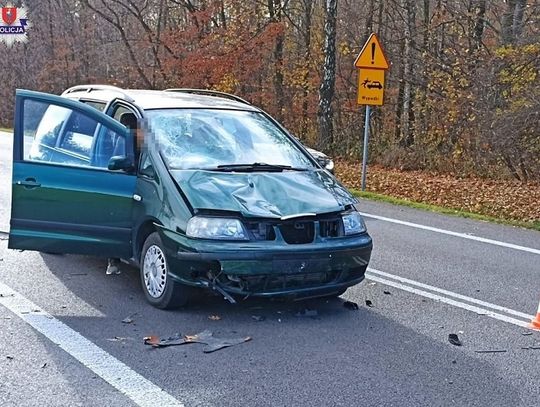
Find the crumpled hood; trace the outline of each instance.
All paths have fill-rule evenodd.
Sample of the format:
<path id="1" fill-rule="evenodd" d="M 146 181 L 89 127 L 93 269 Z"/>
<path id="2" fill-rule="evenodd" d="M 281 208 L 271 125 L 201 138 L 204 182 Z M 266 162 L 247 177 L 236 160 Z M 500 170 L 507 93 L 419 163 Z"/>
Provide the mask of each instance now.
<path id="1" fill-rule="evenodd" d="M 246 217 L 255 217 L 278 218 L 303 213 L 314 213 L 319 214 L 343 210 L 346 205 L 357 203 L 356 199 L 340 184 L 331 176 L 322 170 L 309 171 L 259 172 L 244 173 L 236 172 L 216 172 L 200 170 L 172 170 L 172 175 L 194 208 L 233 211 L 239 212 Z"/>

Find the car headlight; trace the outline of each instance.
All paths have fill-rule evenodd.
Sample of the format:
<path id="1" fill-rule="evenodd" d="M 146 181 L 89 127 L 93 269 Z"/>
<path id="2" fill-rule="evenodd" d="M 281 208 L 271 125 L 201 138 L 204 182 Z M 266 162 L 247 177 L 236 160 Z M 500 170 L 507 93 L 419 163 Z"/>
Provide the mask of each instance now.
<path id="1" fill-rule="evenodd" d="M 361 215 L 357 212 L 352 212 L 342 215 L 343 222 L 345 235 L 351 235 L 363 233 L 367 231 L 365 224 Z"/>
<path id="2" fill-rule="evenodd" d="M 195 216 L 188 221 L 186 235 L 190 237 L 206 239 L 231 240 L 248 240 L 247 235 L 241 222 L 237 219 L 213 217 L 205 217 Z"/>

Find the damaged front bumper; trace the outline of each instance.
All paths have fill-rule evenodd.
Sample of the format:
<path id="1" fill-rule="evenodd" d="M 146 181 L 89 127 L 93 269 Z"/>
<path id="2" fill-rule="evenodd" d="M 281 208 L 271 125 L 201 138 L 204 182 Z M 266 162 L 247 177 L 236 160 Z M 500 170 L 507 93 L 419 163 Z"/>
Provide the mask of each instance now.
<path id="1" fill-rule="evenodd" d="M 268 297 L 275 296 L 288 296 L 305 297 L 331 295 L 340 292 L 362 281 L 370 259 L 372 247 L 371 237 L 366 233 L 360 235 L 327 239 L 320 239 L 308 244 L 288 244 L 284 242 L 225 242 L 191 239 L 182 234 L 161 228 L 160 232 L 167 254 L 172 278 L 184 284 L 203 287 L 215 287 L 231 295 Z"/>

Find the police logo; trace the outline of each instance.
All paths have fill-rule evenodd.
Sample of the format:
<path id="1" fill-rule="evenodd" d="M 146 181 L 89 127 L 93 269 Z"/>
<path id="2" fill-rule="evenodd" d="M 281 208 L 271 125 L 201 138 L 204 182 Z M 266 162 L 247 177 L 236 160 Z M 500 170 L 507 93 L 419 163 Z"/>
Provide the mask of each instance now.
<path id="1" fill-rule="evenodd" d="M 25 43 L 28 41 L 27 34 L 27 30 L 30 26 L 27 16 L 27 11 L 24 6 L 19 8 L 10 5 L 1 8 L 0 29 L 0 43 L 2 42 L 10 46 L 18 42 Z"/>

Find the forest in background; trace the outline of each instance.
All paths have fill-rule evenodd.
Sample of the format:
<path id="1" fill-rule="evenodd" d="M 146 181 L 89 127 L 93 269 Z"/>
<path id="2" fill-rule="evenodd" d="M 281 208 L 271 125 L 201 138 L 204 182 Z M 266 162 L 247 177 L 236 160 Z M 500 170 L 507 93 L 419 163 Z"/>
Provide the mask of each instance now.
<path id="1" fill-rule="evenodd" d="M 386 77 L 385 105 L 374 109 L 371 122 L 370 162 L 405 170 L 428 170 L 460 176 L 515 179 L 523 182 L 540 179 L 540 0 L 187 0 L 25 0 L 29 21 L 28 42 L 8 48 L 1 44 L 0 125 L 11 127 L 15 88 L 24 88 L 59 94 L 70 86 L 87 83 L 103 83 L 129 88 L 163 89 L 173 87 L 207 88 L 234 93 L 265 109 L 307 144 L 343 160 L 358 161 L 361 153 L 364 109 L 356 104 L 357 71 L 352 64 L 370 33 L 377 33 L 391 65 Z"/>

